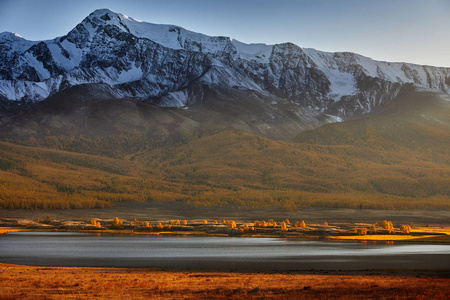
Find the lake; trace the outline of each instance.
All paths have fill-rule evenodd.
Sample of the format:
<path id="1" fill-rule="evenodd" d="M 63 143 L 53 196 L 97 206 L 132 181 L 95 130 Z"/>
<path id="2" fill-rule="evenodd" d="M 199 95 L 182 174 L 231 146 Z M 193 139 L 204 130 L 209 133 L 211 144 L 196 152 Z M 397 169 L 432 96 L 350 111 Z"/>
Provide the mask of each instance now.
<path id="1" fill-rule="evenodd" d="M 0 236 L 0 262 L 5 263 L 40 266 L 139 267 L 173 269 L 216 270 L 231 271 L 294 271 L 317 270 L 379 270 L 386 269 L 419 270 L 450 270 L 450 245 L 402 243 L 387 244 L 382 242 L 372 243 L 319 241 L 313 240 L 287 240 L 279 238 L 201 237 L 167 237 L 131 235 L 83 233 L 46 232 L 12 232 Z"/>

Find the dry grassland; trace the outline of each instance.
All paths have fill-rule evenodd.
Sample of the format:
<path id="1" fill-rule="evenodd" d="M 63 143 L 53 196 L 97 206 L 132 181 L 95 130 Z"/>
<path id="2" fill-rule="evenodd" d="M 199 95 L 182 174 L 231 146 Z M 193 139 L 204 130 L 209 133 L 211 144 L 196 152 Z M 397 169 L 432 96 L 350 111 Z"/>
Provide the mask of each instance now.
<path id="1" fill-rule="evenodd" d="M 240 299 L 343 299 L 361 298 L 378 299 L 450 299 L 450 279 L 430 277 L 414 276 L 410 274 L 396 275 L 329 275 L 246 273 L 199 272 L 177 271 L 171 272 L 146 269 L 82 268 L 38 267 L 20 266 L 0 264 L 0 299 L 149 299 L 221 299 L 225 298 Z"/>

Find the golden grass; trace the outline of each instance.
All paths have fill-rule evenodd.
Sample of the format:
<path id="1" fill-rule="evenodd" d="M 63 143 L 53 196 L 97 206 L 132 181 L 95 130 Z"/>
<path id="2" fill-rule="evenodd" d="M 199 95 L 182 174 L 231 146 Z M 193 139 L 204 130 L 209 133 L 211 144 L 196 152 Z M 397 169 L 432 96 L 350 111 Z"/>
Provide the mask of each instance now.
<path id="1" fill-rule="evenodd" d="M 411 233 L 438 233 L 448 235 L 450 235 L 450 227 L 414 227 L 411 231 Z"/>
<path id="2" fill-rule="evenodd" d="M 351 236 L 333 236 L 329 237 L 332 239 L 345 240 L 356 240 L 377 241 L 408 241 L 408 240 L 412 241 L 429 238 L 434 237 L 436 236 L 434 235 L 429 235 L 417 237 L 418 236 L 404 235 L 397 235 L 393 234 L 391 235 L 371 235 L 357 236 L 359 235 Z"/>
<path id="3" fill-rule="evenodd" d="M 241 299 L 358 299 L 366 298 L 375 299 L 448 299 L 450 295 L 450 279 L 409 276 L 407 274 L 394 276 L 384 275 L 323 275 L 289 274 L 238 273 L 196 272 L 182 271 L 170 272 L 145 269 L 34 267 L 0 264 L 0 299 L 139 299 L 222 299 L 226 298 Z"/>
<path id="4" fill-rule="evenodd" d="M 4 227 L 0 227 L 0 234 L 4 234 L 10 232 L 27 231 L 28 231 L 28 230 L 24 228 L 20 228 Z"/>

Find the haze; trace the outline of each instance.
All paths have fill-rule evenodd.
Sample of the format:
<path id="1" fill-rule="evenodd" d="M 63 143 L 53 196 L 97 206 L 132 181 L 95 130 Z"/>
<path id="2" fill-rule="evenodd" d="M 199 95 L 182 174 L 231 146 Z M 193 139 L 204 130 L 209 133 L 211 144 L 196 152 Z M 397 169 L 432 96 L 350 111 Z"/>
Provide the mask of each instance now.
<path id="1" fill-rule="evenodd" d="M 0 5 L 0 31 L 11 31 L 31 40 L 45 40 L 64 35 L 95 9 L 106 8 L 149 22 L 163 24 L 175 24 L 190 30 L 210 35 L 220 35 L 229 36 L 246 43 L 254 43 L 263 42 L 269 44 L 292 42 L 302 47 L 334 52 L 339 51 L 355 52 L 378 60 L 407 62 L 420 64 L 450 67 L 450 41 L 447 37 L 450 26 L 450 2 L 445 0 L 425 1 L 398 0 L 362 1 L 357 0 L 337 1 L 282 1 L 240 1 L 233 0 L 224 2 L 200 0 L 196 1 L 147 1 L 139 0 L 131 2 L 115 0 L 101 1 L 63 1 L 1 0 Z"/>

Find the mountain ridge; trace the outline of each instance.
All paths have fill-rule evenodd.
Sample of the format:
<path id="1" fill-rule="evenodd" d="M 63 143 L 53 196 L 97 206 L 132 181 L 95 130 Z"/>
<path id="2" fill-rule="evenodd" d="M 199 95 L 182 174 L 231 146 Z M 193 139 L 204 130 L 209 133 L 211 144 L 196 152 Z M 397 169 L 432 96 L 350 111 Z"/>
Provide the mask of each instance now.
<path id="1" fill-rule="evenodd" d="M 176 25 L 160 25 L 143 22 L 107 9 L 101 9 L 93 12 L 66 35 L 52 40 L 31 42 L 10 34 L 0 34 L 0 95 L 11 101 L 41 101 L 69 87 L 81 84 L 109 84 L 119 98 L 132 98 L 148 102 L 161 107 L 189 107 L 196 102 L 204 100 L 206 90 L 226 89 L 226 93 L 237 98 L 241 90 L 249 91 L 258 98 L 272 103 L 287 101 L 304 108 L 309 107 L 323 113 L 345 119 L 360 115 L 369 114 L 381 106 L 389 104 L 398 94 L 404 85 L 409 84 L 450 93 L 450 68 L 433 67 L 402 63 L 379 62 L 360 55 L 348 52 L 328 53 L 287 43 L 271 45 L 242 43 L 229 37 L 212 37 L 190 31 Z"/>

